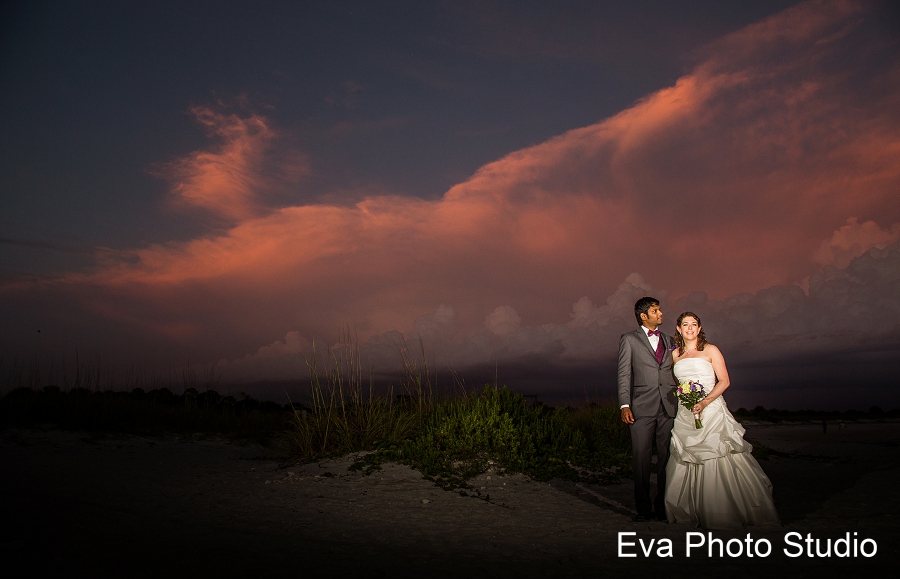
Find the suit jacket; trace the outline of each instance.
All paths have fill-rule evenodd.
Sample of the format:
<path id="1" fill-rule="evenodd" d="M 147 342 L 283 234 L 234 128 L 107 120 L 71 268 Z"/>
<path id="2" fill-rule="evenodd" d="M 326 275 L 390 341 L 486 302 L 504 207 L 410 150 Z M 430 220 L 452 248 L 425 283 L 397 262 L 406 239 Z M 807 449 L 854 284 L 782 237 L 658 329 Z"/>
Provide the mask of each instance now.
<path id="1" fill-rule="evenodd" d="M 660 338 L 665 349 L 662 364 L 658 363 L 648 337 L 642 328 L 621 335 L 619 346 L 618 373 L 618 399 L 620 406 L 628 403 L 635 418 L 643 416 L 657 416 L 662 401 L 667 416 L 674 417 L 677 409 L 677 400 L 674 395 L 674 390 L 677 383 L 672 370 L 673 358 L 670 348 L 673 344 L 673 338 L 661 332 Z"/>

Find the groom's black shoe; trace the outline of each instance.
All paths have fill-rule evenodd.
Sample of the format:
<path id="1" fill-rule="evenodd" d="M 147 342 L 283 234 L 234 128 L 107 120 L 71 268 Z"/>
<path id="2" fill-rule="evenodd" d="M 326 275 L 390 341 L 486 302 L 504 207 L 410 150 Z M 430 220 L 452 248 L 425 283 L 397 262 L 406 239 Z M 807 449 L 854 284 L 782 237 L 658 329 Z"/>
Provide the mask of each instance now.
<path id="1" fill-rule="evenodd" d="M 658 521 L 664 522 L 668 523 L 667 517 L 665 512 L 663 511 L 657 511 L 652 514 L 652 518 Z"/>
<path id="2" fill-rule="evenodd" d="M 634 517 L 633 518 L 633 522 L 647 522 L 653 520 L 654 517 L 651 515 L 645 515 L 639 514 Z"/>

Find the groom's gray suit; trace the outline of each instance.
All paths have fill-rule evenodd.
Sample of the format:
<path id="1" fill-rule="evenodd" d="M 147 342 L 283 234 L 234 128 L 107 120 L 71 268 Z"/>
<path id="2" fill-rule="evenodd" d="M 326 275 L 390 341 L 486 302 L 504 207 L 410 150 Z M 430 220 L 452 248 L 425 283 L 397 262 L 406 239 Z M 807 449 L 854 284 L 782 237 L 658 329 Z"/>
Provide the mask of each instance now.
<path id="1" fill-rule="evenodd" d="M 636 509 L 639 515 L 650 517 L 652 510 L 650 496 L 650 478 L 652 443 L 655 437 L 657 449 L 657 494 L 655 502 L 656 514 L 664 516 L 665 476 L 665 466 L 668 459 L 670 437 L 677 408 L 677 401 L 674 394 L 676 383 L 672 369 L 671 337 L 661 333 L 660 340 L 664 348 L 662 362 L 659 363 L 645 331 L 640 327 L 634 331 L 623 334 L 620 339 L 618 366 L 618 398 L 620 406 L 629 405 L 635 421 L 630 427 L 632 440 Z"/>

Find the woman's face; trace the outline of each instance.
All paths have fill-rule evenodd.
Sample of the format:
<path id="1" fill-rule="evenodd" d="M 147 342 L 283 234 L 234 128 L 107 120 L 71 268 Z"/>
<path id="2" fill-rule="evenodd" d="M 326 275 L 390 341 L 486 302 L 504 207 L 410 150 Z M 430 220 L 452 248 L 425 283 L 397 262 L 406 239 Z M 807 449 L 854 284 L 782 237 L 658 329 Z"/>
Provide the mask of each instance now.
<path id="1" fill-rule="evenodd" d="M 680 323 L 677 329 L 681 334 L 684 340 L 689 341 L 697 339 L 701 328 L 697 320 L 690 316 L 685 316 Z"/>

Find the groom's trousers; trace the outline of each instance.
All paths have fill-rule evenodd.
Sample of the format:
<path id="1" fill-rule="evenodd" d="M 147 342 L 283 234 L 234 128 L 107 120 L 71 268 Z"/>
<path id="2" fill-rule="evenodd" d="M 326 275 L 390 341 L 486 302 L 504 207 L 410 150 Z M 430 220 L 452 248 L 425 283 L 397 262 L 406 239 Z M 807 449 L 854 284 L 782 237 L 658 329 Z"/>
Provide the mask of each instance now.
<path id="1" fill-rule="evenodd" d="M 654 509 L 659 513 L 665 513 L 665 469 L 669 454 L 669 448 L 671 432 L 674 424 L 674 418 L 666 415 L 664 406 L 660 402 L 660 407 L 656 415 L 636 417 L 634 423 L 630 425 L 632 442 L 633 458 L 635 504 L 638 514 L 649 517 Z M 652 503 L 650 496 L 650 480 L 652 456 L 652 446 L 655 438 L 657 449 L 657 495 Z"/>

